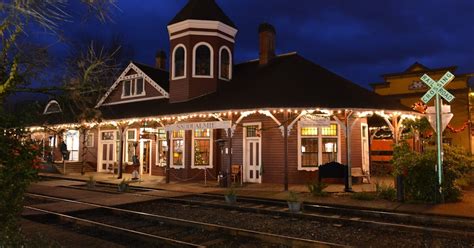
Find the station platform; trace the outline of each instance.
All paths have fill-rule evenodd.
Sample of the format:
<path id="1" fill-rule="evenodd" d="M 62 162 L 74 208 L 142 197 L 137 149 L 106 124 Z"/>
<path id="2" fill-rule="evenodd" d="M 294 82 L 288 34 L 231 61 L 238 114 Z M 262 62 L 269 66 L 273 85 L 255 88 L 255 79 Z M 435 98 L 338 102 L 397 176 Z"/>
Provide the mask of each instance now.
<path id="1" fill-rule="evenodd" d="M 437 204 L 417 204 L 394 202 L 383 200 L 372 200 L 364 201 L 351 198 L 351 193 L 344 192 L 344 185 L 340 184 L 330 184 L 324 191 L 332 193 L 325 197 L 316 197 L 311 195 L 308 190 L 306 185 L 289 185 L 289 190 L 299 193 L 300 199 L 308 203 L 336 206 L 392 211 L 396 212 L 417 213 L 448 216 L 470 218 L 474 218 L 474 187 L 470 190 L 465 191 L 462 201 L 453 203 Z M 164 177 L 143 175 L 140 180 L 131 182 L 130 186 L 152 189 L 162 189 L 176 192 L 225 194 L 227 189 L 219 187 L 218 183 L 214 180 L 195 182 L 172 181 L 167 185 Z M 247 184 L 239 185 L 235 188 L 237 195 L 267 199 L 287 200 L 288 192 L 285 192 L 282 184 L 272 184 L 264 183 L 262 184 Z M 88 181 L 91 175 L 96 182 L 114 184 L 118 184 L 124 179 L 118 179 L 117 175 L 105 173 L 89 172 L 84 175 L 73 173 L 67 175 L 47 173 L 40 173 L 40 175 L 48 178 L 63 179 L 81 181 Z M 353 185 L 354 192 L 371 192 L 375 191 L 376 183 L 388 185 L 393 185 L 393 179 L 388 177 L 380 178 L 372 177 L 371 184 L 357 184 Z M 67 183 L 67 180 L 52 180 L 39 182 L 43 185 L 58 186 L 53 184 Z M 131 174 L 123 174 L 123 178 L 127 179 L 131 178 Z"/>

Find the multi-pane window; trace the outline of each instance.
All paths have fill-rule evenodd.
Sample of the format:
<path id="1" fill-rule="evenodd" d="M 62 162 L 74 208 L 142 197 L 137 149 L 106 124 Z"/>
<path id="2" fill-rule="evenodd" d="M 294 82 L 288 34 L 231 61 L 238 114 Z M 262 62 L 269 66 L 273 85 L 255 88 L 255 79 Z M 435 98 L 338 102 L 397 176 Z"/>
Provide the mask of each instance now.
<path id="1" fill-rule="evenodd" d="M 184 130 L 179 130 L 181 131 L 173 131 L 171 136 L 172 154 L 171 163 L 172 161 L 171 166 L 179 168 L 183 168 L 184 166 L 184 150 L 185 138 L 185 134 Z"/>
<path id="2" fill-rule="evenodd" d="M 315 168 L 322 164 L 338 160 L 338 125 L 334 123 L 327 127 L 313 127 L 309 126 L 299 127 L 299 138 L 300 136 L 299 145 L 299 169 L 310 168 Z"/>
<path id="3" fill-rule="evenodd" d="M 201 167 L 212 166 L 211 163 L 211 149 L 212 151 L 211 141 L 212 133 L 211 135 L 212 130 L 208 129 L 197 129 L 199 130 L 194 130 L 193 137 L 194 142 L 193 155 L 194 153 L 193 162 L 193 166 L 197 167 Z"/>
<path id="4" fill-rule="evenodd" d="M 75 130 L 70 130 L 64 133 L 64 142 L 66 143 L 67 149 L 69 152 L 69 156 L 68 160 L 71 161 L 79 161 L 79 131 Z"/>
<path id="5" fill-rule="evenodd" d="M 86 147 L 94 147 L 94 133 L 89 132 L 86 136 Z"/>
<path id="6" fill-rule="evenodd" d="M 144 87 L 144 79 L 142 78 L 134 78 L 136 79 L 124 80 L 123 83 L 123 90 L 122 97 L 127 97 L 140 96 L 145 94 Z"/>
<path id="7" fill-rule="evenodd" d="M 126 135 L 127 140 L 126 141 L 126 156 L 127 154 L 126 161 L 129 163 L 133 163 L 133 158 L 136 154 L 136 146 L 137 138 L 136 129 L 129 129 L 131 130 L 127 130 Z"/>
<path id="8" fill-rule="evenodd" d="M 157 148 L 156 165 L 161 166 L 163 167 L 167 165 L 168 149 L 168 145 L 167 141 L 166 132 L 164 129 L 158 129 L 157 136 Z"/>
<path id="9" fill-rule="evenodd" d="M 258 126 L 246 126 L 245 129 L 246 133 L 246 137 L 259 137 L 259 133 Z"/>
<path id="10" fill-rule="evenodd" d="M 112 131 L 108 131 L 106 132 L 102 132 L 102 135 L 101 140 L 114 140 L 114 132 Z"/>
<path id="11" fill-rule="evenodd" d="M 212 76 L 211 73 L 211 59 L 212 61 L 211 54 L 211 48 L 206 45 L 199 45 L 195 50 L 194 58 L 195 62 L 194 73 L 197 76 Z"/>
<path id="12" fill-rule="evenodd" d="M 224 79 L 229 80 L 231 76 L 230 77 L 231 69 L 231 60 L 229 50 L 225 48 L 223 48 L 222 50 L 221 48 L 220 61 L 220 78 Z"/>
<path id="13" fill-rule="evenodd" d="M 185 51 L 184 47 L 177 47 L 174 53 L 174 61 L 173 76 L 176 77 L 184 77 L 185 75 Z"/>

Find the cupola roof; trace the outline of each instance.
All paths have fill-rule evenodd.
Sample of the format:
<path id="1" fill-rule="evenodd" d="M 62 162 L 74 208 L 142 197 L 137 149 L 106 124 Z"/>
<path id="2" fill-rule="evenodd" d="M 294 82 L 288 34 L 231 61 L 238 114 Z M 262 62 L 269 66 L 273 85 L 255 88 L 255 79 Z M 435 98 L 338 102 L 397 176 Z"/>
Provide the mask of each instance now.
<path id="1" fill-rule="evenodd" d="M 232 21 L 223 11 L 214 0 L 189 0 L 185 7 L 170 21 L 168 25 L 170 25 L 181 22 L 187 20 L 201 20 L 218 21 L 230 26 L 236 28 L 235 24 Z"/>

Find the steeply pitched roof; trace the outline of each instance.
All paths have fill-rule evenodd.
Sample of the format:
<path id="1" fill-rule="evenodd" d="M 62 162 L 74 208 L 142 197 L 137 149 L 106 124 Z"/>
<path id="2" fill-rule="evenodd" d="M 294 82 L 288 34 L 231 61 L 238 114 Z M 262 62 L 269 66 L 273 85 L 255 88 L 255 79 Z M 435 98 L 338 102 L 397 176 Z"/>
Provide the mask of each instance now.
<path id="1" fill-rule="evenodd" d="M 214 0 L 189 0 L 185 7 L 170 21 L 168 25 L 171 25 L 182 21 L 189 20 L 202 20 L 219 21 L 234 28 L 236 28 L 235 24 L 232 21 L 222 10 L 217 4 Z"/>
<path id="2" fill-rule="evenodd" d="M 168 99 L 150 100 L 152 101 L 130 103 L 112 106 L 104 106 L 100 108 L 105 119 L 113 119 L 180 114 L 204 111 L 211 111 L 237 109 L 282 108 L 351 108 L 389 110 L 411 110 L 396 101 L 381 96 L 347 80 L 316 64 L 295 53 L 274 58 L 268 65 L 260 66 L 258 60 L 239 64 L 234 67 L 234 78 L 229 82 L 222 82 L 217 92 L 187 102 L 177 103 L 169 103 Z"/>
<path id="3" fill-rule="evenodd" d="M 169 72 L 167 71 L 162 70 L 143 64 L 133 61 L 133 65 L 134 64 L 141 70 L 161 87 L 166 91 L 169 92 Z"/>

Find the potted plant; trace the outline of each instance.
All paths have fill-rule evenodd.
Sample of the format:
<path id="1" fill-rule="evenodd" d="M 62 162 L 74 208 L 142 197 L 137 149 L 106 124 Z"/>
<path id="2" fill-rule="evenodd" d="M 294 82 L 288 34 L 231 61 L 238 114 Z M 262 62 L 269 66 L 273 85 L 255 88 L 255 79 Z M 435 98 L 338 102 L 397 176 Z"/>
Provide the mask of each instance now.
<path id="1" fill-rule="evenodd" d="M 290 191 L 289 194 L 287 201 L 289 210 L 292 213 L 297 213 L 301 211 L 301 207 L 302 203 L 299 199 L 297 193 Z"/>
<path id="2" fill-rule="evenodd" d="M 225 195 L 225 199 L 228 204 L 234 204 L 236 201 L 236 194 L 235 190 L 233 186 L 232 185 L 228 191 L 227 191 Z"/>
<path id="3" fill-rule="evenodd" d="M 129 185 L 130 181 L 129 181 L 124 178 L 118 185 L 118 191 L 121 192 L 127 192 L 129 189 Z"/>
<path id="4" fill-rule="evenodd" d="M 88 181 L 86 183 L 88 189 L 94 189 L 96 185 L 96 182 L 93 176 L 90 176 Z"/>

